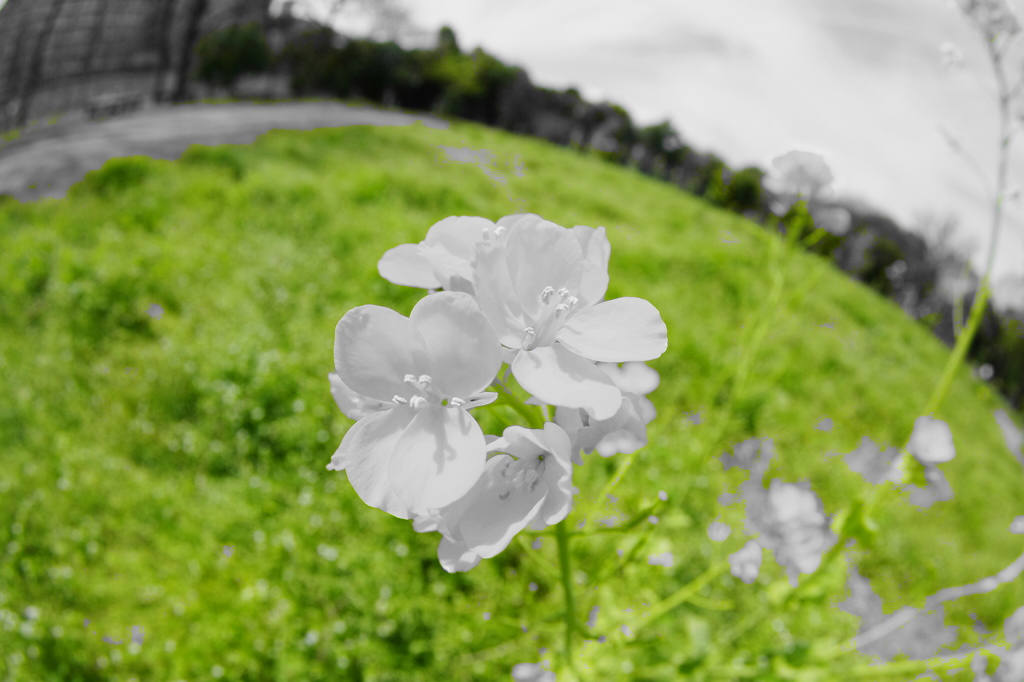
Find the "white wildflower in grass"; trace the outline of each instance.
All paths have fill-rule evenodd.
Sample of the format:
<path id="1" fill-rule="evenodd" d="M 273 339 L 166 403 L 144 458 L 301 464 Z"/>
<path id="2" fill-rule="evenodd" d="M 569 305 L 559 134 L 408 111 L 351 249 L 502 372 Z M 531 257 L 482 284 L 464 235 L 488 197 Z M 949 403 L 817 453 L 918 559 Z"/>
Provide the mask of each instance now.
<path id="1" fill-rule="evenodd" d="M 611 378 L 593 363 L 643 361 L 657 358 L 667 349 L 667 330 L 656 308 L 644 299 L 628 297 L 602 302 L 607 286 L 607 272 L 592 266 L 573 231 L 533 216 L 519 220 L 504 242 L 490 238 L 477 243 L 473 271 L 473 290 L 482 310 L 509 352 L 504 356 L 519 384 L 536 398 L 550 405 L 584 409 L 595 419 L 611 419 L 622 405 L 622 393 Z"/>
<path id="2" fill-rule="evenodd" d="M 495 556 L 506 548 L 514 536 L 529 525 L 537 531 L 559 522 L 569 513 L 572 500 L 570 445 L 569 437 L 558 425 L 548 422 L 542 430 L 511 426 L 506 428 L 503 435 L 489 444 L 488 451 L 495 454 L 487 461 L 483 474 L 470 491 L 458 500 L 440 509 L 416 518 L 413 527 L 419 532 L 439 531 L 443 536 L 438 549 L 439 560 L 447 572 L 467 571 L 476 566 L 481 559 Z"/>
<path id="3" fill-rule="evenodd" d="M 730 571 L 733 576 L 747 584 L 753 583 L 758 578 L 763 558 L 763 550 L 756 540 L 749 540 L 742 548 L 729 556 Z"/>
<path id="4" fill-rule="evenodd" d="M 831 531 L 820 500 L 807 484 L 785 483 L 777 479 L 773 479 L 767 492 L 761 487 L 747 490 L 747 520 L 750 528 L 760 534 L 758 540 L 760 545 L 772 551 L 779 564 L 787 569 L 791 582 L 796 580 L 797 575 L 813 573 L 819 566 L 823 555 L 836 540 Z"/>
<path id="5" fill-rule="evenodd" d="M 907 447 L 908 451 L 923 464 L 932 464 L 949 462 L 955 457 L 955 451 L 951 431 L 944 421 L 925 416 L 916 419 L 912 435 Z"/>
<path id="6" fill-rule="evenodd" d="M 515 682 L 555 682 L 556 678 L 555 674 L 549 670 L 545 670 L 540 664 L 528 663 L 519 663 L 514 666 L 511 671 L 512 677 Z"/>
<path id="7" fill-rule="evenodd" d="M 883 448 L 865 436 L 859 447 L 844 456 L 845 462 L 850 470 L 861 475 L 864 479 L 873 484 L 880 484 L 886 481 L 898 482 L 899 474 L 895 466 L 899 451 L 894 448 Z"/>
<path id="8" fill-rule="evenodd" d="M 482 430 L 466 410 L 492 401 L 497 395 L 483 393 L 501 365 L 501 350 L 495 334 L 470 295 L 457 292 L 442 292 L 422 298 L 407 318 L 388 308 L 366 304 L 349 311 L 337 325 L 335 339 L 335 368 L 343 384 L 359 396 L 389 404 L 389 408 L 360 418 L 346 434 L 327 468 L 346 472 L 354 488 L 364 502 L 403 519 L 452 503 L 471 489 L 484 469 L 486 444 Z"/>
<path id="9" fill-rule="evenodd" d="M 565 429 L 572 439 L 573 461 L 578 465 L 583 465 L 581 451 L 588 454 L 595 450 L 603 457 L 634 452 L 647 444 L 646 425 L 656 417 L 656 410 L 652 402 L 644 396 L 654 390 L 660 381 L 657 371 L 641 362 L 629 362 L 621 364 L 598 362 L 597 366 L 609 376 L 622 393 L 620 408 L 611 418 L 604 420 L 592 419 L 585 409 L 573 408 L 557 408 L 554 421 Z"/>

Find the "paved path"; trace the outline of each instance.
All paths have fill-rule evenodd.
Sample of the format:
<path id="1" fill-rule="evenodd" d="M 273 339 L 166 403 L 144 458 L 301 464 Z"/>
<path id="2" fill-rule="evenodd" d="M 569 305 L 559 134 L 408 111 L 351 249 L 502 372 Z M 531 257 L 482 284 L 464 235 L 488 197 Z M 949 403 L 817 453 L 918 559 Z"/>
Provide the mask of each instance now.
<path id="1" fill-rule="evenodd" d="M 153 107 L 130 114 L 95 122 L 75 120 L 31 131 L 24 141 L 17 140 L 0 148 L 0 194 L 8 194 L 23 202 L 46 197 L 60 198 L 89 171 L 100 168 L 110 158 L 134 155 L 144 155 L 161 159 L 177 159 L 190 145 L 249 144 L 265 132 L 275 129 L 312 129 L 353 125 L 407 125 L 418 122 L 433 128 L 446 128 L 448 123 L 434 117 L 331 102 L 289 102 L 272 104 L 191 104 Z"/>

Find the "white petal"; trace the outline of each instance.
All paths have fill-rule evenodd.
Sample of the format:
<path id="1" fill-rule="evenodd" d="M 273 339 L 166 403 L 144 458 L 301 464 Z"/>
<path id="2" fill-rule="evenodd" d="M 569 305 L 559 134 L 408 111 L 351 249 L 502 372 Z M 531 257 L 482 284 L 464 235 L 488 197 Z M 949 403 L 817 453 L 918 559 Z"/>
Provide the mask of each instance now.
<path id="1" fill-rule="evenodd" d="M 461 543 L 454 543 L 446 538 L 441 538 L 438 549 L 438 558 L 443 568 L 449 573 L 460 572 L 467 572 L 479 564 L 481 557 Z"/>
<path id="2" fill-rule="evenodd" d="M 614 415 L 621 402 L 621 393 L 608 376 L 592 363 L 568 350 L 559 343 L 519 353 L 512 367 L 513 374 L 523 388 L 551 405 L 583 408 L 596 419 L 607 419 Z"/>
<path id="3" fill-rule="evenodd" d="M 556 335 L 556 339 L 576 354 L 591 360 L 607 362 L 642 361 L 655 359 L 663 354 L 667 348 L 667 329 L 657 309 L 649 302 L 641 298 L 625 297 L 603 302 L 571 315 Z"/>
<path id="4" fill-rule="evenodd" d="M 581 245 L 584 257 L 584 267 L 578 295 L 581 309 L 598 303 L 604 296 L 609 282 L 608 267 L 610 258 L 611 246 L 604 227 L 593 228 L 586 226 L 579 225 L 573 227 L 572 231 Z"/>
<path id="5" fill-rule="evenodd" d="M 396 496 L 392 488 L 389 470 L 393 452 L 408 425 L 416 414 L 411 408 L 397 407 L 391 410 L 372 415 L 356 422 L 345 435 L 328 468 L 332 470 L 345 470 L 355 491 L 366 504 L 403 519 L 411 518 L 408 508 Z"/>
<path id="6" fill-rule="evenodd" d="M 955 455 L 955 449 L 950 428 L 943 420 L 923 416 L 916 419 L 914 429 L 907 449 L 922 462 L 935 463 L 944 463 L 952 460 Z"/>
<path id="7" fill-rule="evenodd" d="M 431 262 L 422 254 L 419 244 L 402 244 L 386 251 L 378 263 L 378 271 L 383 278 L 397 285 L 425 288 L 439 288 L 441 283 L 434 274 L 434 268 Z"/>
<path id="8" fill-rule="evenodd" d="M 475 258 L 473 262 L 473 291 L 482 311 L 492 326 L 502 344 L 511 348 L 521 348 L 526 323 L 523 313 L 508 273 L 505 247 L 494 241 L 488 241 L 477 244 Z"/>
<path id="9" fill-rule="evenodd" d="M 388 474 L 397 497 L 413 514 L 422 514 L 433 508 L 443 507 L 459 499 L 471 489 L 484 469 L 486 444 L 482 431 L 474 419 L 464 409 L 438 406 L 429 406 L 419 410 L 396 444 L 389 466 Z"/>
<path id="10" fill-rule="evenodd" d="M 548 305 L 541 300 L 541 292 L 549 286 L 556 290 L 565 288 L 574 294 L 578 293 L 583 269 L 583 253 L 578 241 L 569 230 L 548 221 L 533 223 L 523 221 L 509 236 L 507 246 L 508 273 L 523 312 L 534 320 Z"/>
<path id="11" fill-rule="evenodd" d="M 334 352 L 335 368 L 343 383 L 358 394 L 384 401 L 391 401 L 395 395 L 410 397 L 413 390 L 402 381 L 406 374 L 420 375 L 430 366 L 423 340 L 412 326 L 410 320 L 391 309 L 374 305 L 362 305 L 346 313 L 336 326 Z"/>
<path id="12" fill-rule="evenodd" d="M 435 385 L 445 396 L 467 398 L 480 392 L 493 381 L 501 365 L 502 348 L 491 326 L 472 296 L 459 292 L 440 292 L 421 299 L 411 311 L 410 318 L 412 325 L 424 342 L 432 369 L 430 373 Z"/>
<path id="13" fill-rule="evenodd" d="M 358 420 L 362 418 L 392 408 L 393 404 L 357 394 L 344 384 L 336 372 L 330 372 L 328 376 L 331 394 L 339 408 L 347 417 L 353 420 Z"/>

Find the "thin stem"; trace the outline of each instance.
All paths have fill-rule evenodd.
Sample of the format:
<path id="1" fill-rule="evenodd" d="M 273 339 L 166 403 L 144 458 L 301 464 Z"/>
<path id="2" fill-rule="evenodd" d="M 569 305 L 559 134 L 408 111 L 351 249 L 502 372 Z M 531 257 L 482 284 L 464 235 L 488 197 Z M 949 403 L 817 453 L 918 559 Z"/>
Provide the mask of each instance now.
<path id="1" fill-rule="evenodd" d="M 641 622 L 634 624 L 632 628 L 634 635 L 663 615 L 680 605 L 690 600 L 702 589 L 728 569 L 730 565 L 728 561 L 722 561 L 708 567 L 705 571 L 691 582 L 660 602 L 651 609 L 647 618 Z"/>
<path id="2" fill-rule="evenodd" d="M 559 560 L 565 607 L 564 619 L 565 623 L 564 658 L 566 667 L 575 675 L 573 655 L 573 634 L 576 627 L 576 613 L 572 582 L 571 560 L 569 540 L 565 527 L 566 520 L 556 524 Z"/>

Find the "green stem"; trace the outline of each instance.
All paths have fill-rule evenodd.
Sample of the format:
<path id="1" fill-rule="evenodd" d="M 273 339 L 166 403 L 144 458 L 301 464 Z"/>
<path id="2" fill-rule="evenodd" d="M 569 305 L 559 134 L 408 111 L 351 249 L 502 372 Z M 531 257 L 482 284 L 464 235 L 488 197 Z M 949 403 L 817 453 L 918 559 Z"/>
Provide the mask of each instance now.
<path id="1" fill-rule="evenodd" d="M 572 582 L 571 560 L 569 542 L 569 538 L 565 528 L 566 519 L 556 524 L 556 534 L 565 608 L 564 618 L 565 624 L 564 656 L 565 666 L 575 675 L 573 655 L 573 634 L 576 627 L 576 613 Z"/>
<path id="2" fill-rule="evenodd" d="M 634 635 L 642 629 L 648 626 L 660 617 L 678 606 L 688 601 L 698 592 L 728 569 L 730 565 L 728 561 L 722 561 L 709 567 L 702 574 L 650 609 L 648 617 L 641 622 L 635 624 L 632 628 Z"/>

